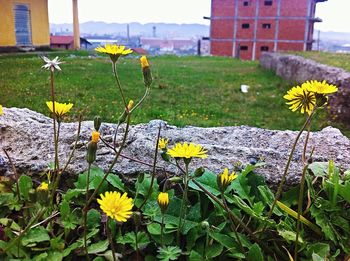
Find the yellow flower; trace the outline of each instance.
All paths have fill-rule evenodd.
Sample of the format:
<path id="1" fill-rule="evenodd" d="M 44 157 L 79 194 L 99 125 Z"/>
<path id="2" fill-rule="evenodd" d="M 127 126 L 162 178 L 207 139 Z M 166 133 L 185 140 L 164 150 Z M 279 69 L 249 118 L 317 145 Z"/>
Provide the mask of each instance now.
<path id="1" fill-rule="evenodd" d="M 189 159 L 195 157 L 202 158 L 206 158 L 207 156 L 207 152 L 201 145 L 197 144 L 190 143 L 184 142 L 183 144 L 179 143 L 175 144 L 176 145 L 172 148 L 168 150 L 168 153 L 171 157 L 176 158 L 184 158 Z"/>
<path id="2" fill-rule="evenodd" d="M 131 99 L 128 103 L 127 107 L 129 111 L 133 108 L 134 104 L 134 101 L 132 100 Z"/>
<path id="3" fill-rule="evenodd" d="M 1 104 L 0 107 L 0 115 L 3 115 L 3 108 Z"/>
<path id="4" fill-rule="evenodd" d="M 119 46 L 116 44 L 106 44 L 104 47 L 100 46 L 94 49 L 98 52 L 108 54 L 113 62 L 115 63 L 118 59 L 120 56 L 124 56 L 129 54 L 133 52 L 131 49 L 124 49 L 127 47 L 120 45 Z"/>
<path id="5" fill-rule="evenodd" d="M 161 149 L 165 149 L 168 143 L 169 139 L 161 138 L 160 138 L 158 142 L 158 148 Z"/>
<path id="6" fill-rule="evenodd" d="M 169 204 L 169 196 L 167 192 L 160 192 L 157 199 L 158 204 L 162 211 L 164 213 L 167 208 Z"/>
<path id="7" fill-rule="evenodd" d="M 37 191 L 47 191 L 48 189 L 48 183 L 44 182 L 43 182 L 37 187 Z"/>
<path id="8" fill-rule="evenodd" d="M 149 65 L 149 64 L 146 56 L 141 56 L 140 60 L 142 69 L 150 66 Z"/>
<path id="9" fill-rule="evenodd" d="M 223 172 L 218 175 L 217 180 L 218 186 L 223 190 L 225 190 L 230 184 L 230 183 L 238 177 L 238 175 L 233 172 L 230 175 L 228 169 L 229 168 L 225 168 Z"/>
<path id="10" fill-rule="evenodd" d="M 63 116 L 65 114 L 70 111 L 70 110 L 73 106 L 73 104 L 71 103 L 65 104 L 67 103 L 60 103 L 55 101 L 55 114 L 59 117 Z M 53 112 L 53 105 L 52 101 L 47 101 L 46 103 L 51 112 Z"/>
<path id="11" fill-rule="evenodd" d="M 301 85 L 306 88 L 307 88 L 308 91 L 313 92 L 317 94 L 329 94 L 337 92 L 338 90 L 337 86 L 329 84 L 324 80 L 325 81 L 320 82 L 316 80 L 312 81 L 307 81 Z"/>
<path id="12" fill-rule="evenodd" d="M 97 131 L 93 131 L 92 133 L 92 137 L 91 141 L 95 143 L 97 143 L 99 139 L 100 133 Z"/>
<path id="13" fill-rule="evenodd" d="M 289 90 L 286 95 L 283 96 L 284 99 L 288 100 L 287 104 L 290 105 L 289 110 L 290 108 L 293 112 L 299 110 L 297 109 L 301 109 L 301 113 L 307 112 L 309 115 L 314 108 L 316 103 L 316 98 L 314 93 L 309 91 L 306 87 L 307 86 L 296 86 Z"/>
<path id="14" fill-rule="evenodd" d="M 118 221 L 119 222 L 126 222 L 128 218 L 130 218 L 132 211 L 131 211 L 133 206 L 132 199 L 127 197 L 127 192 L 122 195 L 118 192 L 113 191 L 115 192 L 106 192 L 105 195 L 101 194 L 100 195 L 101 199 L 97 199 L 98 204 L 99 202 L 100 207 L 105 214 L 109 217 Z"/>

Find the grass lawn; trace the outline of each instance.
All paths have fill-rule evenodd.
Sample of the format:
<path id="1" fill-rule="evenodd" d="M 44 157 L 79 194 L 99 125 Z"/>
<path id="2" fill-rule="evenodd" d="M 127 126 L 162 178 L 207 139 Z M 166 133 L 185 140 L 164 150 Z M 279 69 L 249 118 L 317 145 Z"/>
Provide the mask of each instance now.
<path id="1" fill-rule="evenodd" d="M 339 53 L 319 52 L 314 51 L 310 52 L 300 52 L 296 54 L 300 55 L 304 57 L 311 59 L 324 64 L 341 68 L 350 72 L 350 54 Z"/>
<path id="2" fill-rule="evenodd" d="M 162 56 L 149 58 L 155 80 L 152 89 L 151 94 L 134 116 L 132 124 L 148 122 L 152 119 L 161 119 L 178 126 L 192 125 L 199 126 L 223 126 L 246 125 L 272 129 L 299 129 L 304 119 L 303 115 L 293 113 L 289 110 L 282 97 L 292 84 L 284 81 L 272 72 L 261 68 L 257 62 L 243 62 L 232 58 L 216 57 L 187 57 Z M 108 57 L 91 57 L 85 52 L 64 52 L 59 55 L 65 63 L 61 65 L 62 72 L 56 74 L 57 101 L 74 103 L 73 112 L 68 120 L 74 120 L 82 113 L 84 120 L 91 120 L 96 115 L 101 115 L 105 122 L 115 122 L 123 109 L 111 70 L 111 64 Z M 49 115 L 45 102 L 50 99 L 49 72 L 41 69 L 42 62 L 35 53 L 24 55 L 6 55 L 0 56 L 0 103 L 6 107 L 25 107 Z M 118 67 L 121 81 L 128 99 L 136 100 L 141 97 L 144 91 L 143 81 L 138 57 L 120 58 Z M 319 113 L 314 125 L 314 129 L 319 129 L 327 125 L 324 113 Z M 250 88 L 248 93 L 241 93 L 240 84 L 248 84 Z M 54 58 L 56 54 L 50 53 L 49 57 Z"/>

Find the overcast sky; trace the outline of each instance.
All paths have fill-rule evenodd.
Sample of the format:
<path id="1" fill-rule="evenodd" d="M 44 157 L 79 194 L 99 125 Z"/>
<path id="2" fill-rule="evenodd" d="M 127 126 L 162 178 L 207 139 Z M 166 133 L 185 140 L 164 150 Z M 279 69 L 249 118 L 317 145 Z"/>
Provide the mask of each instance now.
<path id="1" fill-rule="evenodd" d="M 80 22 L 94 21 L 115 22 L 119 23 L 134 22 L 146 23 L 153 22 L 180 23 L 192 23 L 209 24 L 209 21 L 202 18 L 204 16 L 210 16 L 210 6 L 211 0 L 126 0 L 78 0 L 79 4 L 79 18 Z M 319 3 L 317 6 L 316 16 L 324 20 L 322 23 L 317 23 L 314 29 L 325 31 L 350 32 L 350 0 L 330 0 L 327 2 Z M 72 23 L 72 0 L 49 0 L 49 17 L 51 23 Z"/>

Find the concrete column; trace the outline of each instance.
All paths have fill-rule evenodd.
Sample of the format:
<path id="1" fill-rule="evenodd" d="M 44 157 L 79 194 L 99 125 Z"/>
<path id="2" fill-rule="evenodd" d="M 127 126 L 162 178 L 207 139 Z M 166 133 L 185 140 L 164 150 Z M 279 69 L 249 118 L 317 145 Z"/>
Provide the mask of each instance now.
<path id="1" fill-rule="evenodd" d="M 75 50 L 79 50 L 80 48 L 80 33 L 79 26 L 78 9 L 78 0 L 72 0 L 73 8 L 73 25 L 74 43 L 74 48 Z"/>

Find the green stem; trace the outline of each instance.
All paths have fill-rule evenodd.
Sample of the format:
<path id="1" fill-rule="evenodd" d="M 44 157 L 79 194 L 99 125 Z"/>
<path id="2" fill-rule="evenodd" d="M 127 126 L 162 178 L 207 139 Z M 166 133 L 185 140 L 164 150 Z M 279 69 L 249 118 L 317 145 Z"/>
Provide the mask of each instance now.
<path id="1" fill-rule="evenodd" d="M 88 207 L 101 187 L 103 183 L 107 178 L 119 158 L 120 155 L 126 143 L 127 135 L 129 130 L 130 122 L 130 114 L 128 114 L 127 119 L 126 127 L 122 143 L 113 161 L 109 167 L 109 168 L 98 185 L 95 189 L 93 193 L 90 197 L 88 201 L 87 200 L 86 208 Z"/>
<path id="2" fill-rule="evenodd" d="M 275 198 L 268 214 L 268 218 L 271 218 L 272 214 L 277 202 L 279 199 L 282 193 L 284 183 L 285 183 L 288 172 L 296 146 L 299 140 L 302 133 L 310 122 L 314 114 L 316 107 L 315 108 L 308 117 L 298 134 L 295 140 L 286 165 L 282 178 L 279 185 L 276 193 Z M 262 232 L 265 230 L 266 226 L 266 224 L 262 230 Z"/>
<path id="3" fill-rule="evenodd" d="M 188 186 L 189 179 L 188 176 L 188 164 L 185 164 L 185 171 L 183 179 L 184 187 L 184 189 L 182 201 L 180 211 L 179 221 L 178 225 L 177 234 L 177 243 L 179 246 L 180 242 L 180 234 L 182 227 L 182 220 L 183 220 L 185 215 L 186 215 L 187 202 Z"/>
<path id="4" fill-rule="evenodd" d="M 56 123 L 57 117 L 55 107 L 55 97 L 54 78 L 54 72 L 51 68 L 50 73 L 51 92 L 52 107 L 53 111 L 52 113 L 53 115 L 53 120 L 54 136 L 54 140 L 55 158 L 55 162 L 54 167 L 55 173 L 58 169 L 58 146 L 56 128 Z"/>
<path id="5" fill-rule="evenodd" d="M 84 226 L 84 244 L 85 252 L 87 260 L 90 260 L 88 252 L 87 239 L 87 229 L 88 231 L 87 224 L 87 211 L 88 207 L 86 204 L 83 210 Z M 86 201 L 84 202 L 88 202 L 89 197 L 88 196 L 89 187 L 90 177 L 91 163 L 89 163 L 88 168 L 88 172 L 86 178 Z"/>
<path id="6" fill-rule="evenodd" d="M 294 253 L 294 261 L 297 261 L 298 253 L 298 242 L 300 230 L 300 218 L 302 210 L 303 199 L 305 180 L 306 174 L 308 166 L 308 164 L 305 164 L 303 170 L 300 185 L 299 195 L 298 202 L 298 212 L 297 217 L 296 236 Z"/>
<path id="7" fill-rule="evenodd" d="M 113 259 L 113 261 L 117 261 L 116 258 L 116 253 L 113 242 L 112 236 L 109 230 L 109 220 L 110 220 L 108 217 L 107 222 L 106 226 L 107 225 L 106 231 L 107 235 L 111 248 Z"/>
<path id="8" fill-rule="evenodd" d="M 147 87 L 145 92 L 143 96 L 140 100 L 130 111 L 130 113 L 131 113 L 141 105 L 146 97 L 148 96 L 150 89 L 150 87 Z"/>
<path id="9" fill-rule="evenodd" d="M 19 178 L 18 173 L 8 153 L 4 148 L 3 150 L 6 156 L 7 157 L 11 167 L 12 167 L 12 171 L 13 170 L 16 182 L 16 188 L 18 199 L 19 202 L 21 200 L 19 184 Z"/>
<path id="10" fill-rule="evenodd" d="M 161 224 L 161 246 L 164 247 L 164 243 L 163 239 L 164 235 L 164 215 L 165 217 L 164 213 L 162 213 Z"/>
<path id="11" fill-rule="evenodd" d="M 232 218 L 232 216 L 231 215 L 227 215 L 229 216 L 229 219 L 232 225 L 232 229 L 235 234 L 235 236 L 240 247 L 242 253 L 246 256 L 246 252 L 245 252 L 244 248 L 237 231 L 237 227 L 236 224 Z M 225 210 L 228 214 L 229 208 L 225 198 L 224 191 L 221 190 L 221 196 L 224 207 L 225 207 Z"/>
<path id="12" fill-rule="evenodd" d="M 113 66 L 112 66 L 115 79 L 116 79 L 117 86 L 119 90 L 124 104 L 125 110 L 129 110 L 127 108 L 127 104 L 123 90 L 121 86 L 121 85 L 118 74 L 117 73 L 116 67 L 116 63 L 113 62 Z"/>
<path id="13" fill-rule="evenodd" d="M 138 209 L 140 209 L 141 210 L 143 206 L 144 206 L 151 195 L 154 182 L 156 173 L 156 166 L 158 154 L 158 149 L 159 141 L 161 130 L 161 126 L 159 126 L 157 137 L 156 145 L 155 150 L 153 162 L 153 165 L 152 174 L 150 186 L 149 188 L 146 196 L 142 203 Z"/>

